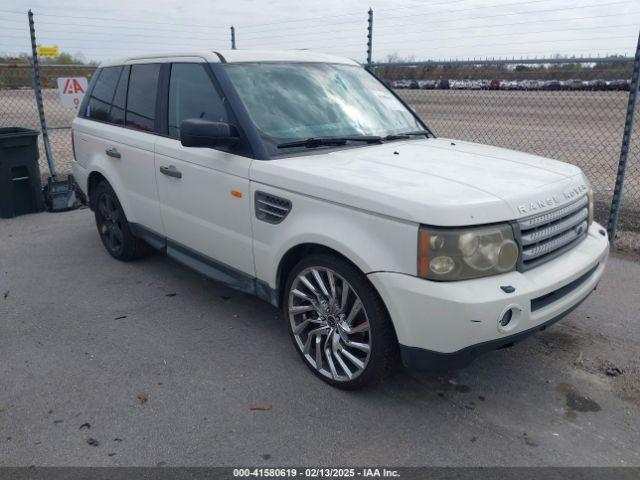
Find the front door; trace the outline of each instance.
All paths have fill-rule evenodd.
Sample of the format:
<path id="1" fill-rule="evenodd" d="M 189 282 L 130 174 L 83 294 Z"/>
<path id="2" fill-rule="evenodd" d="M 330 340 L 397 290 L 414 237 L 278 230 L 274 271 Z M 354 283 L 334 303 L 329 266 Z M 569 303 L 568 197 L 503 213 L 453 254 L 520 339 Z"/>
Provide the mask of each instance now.
<path id="1" fill-rule="evenodd" d="M 179 141 L 181 120 L 192 118 L 201 118 L 214 121 L 231 122 L 230 113 L 225 100 L 216 86 L 207 65 L 203 63 L 174 63 L 171 67 L 168 97 L 168 137 L 159 137 L 156 143 L 155 166 L 162 220 L 167 238 L 167 254 L 226 283 L 234 283 L 238 273 L 254 276 L 250 214 L 251 214 L 248 176 L 251 159 L 228 151 L 206 148 L 183 147 Z M 224 272 L 229 274 L 227 279 Z"/>

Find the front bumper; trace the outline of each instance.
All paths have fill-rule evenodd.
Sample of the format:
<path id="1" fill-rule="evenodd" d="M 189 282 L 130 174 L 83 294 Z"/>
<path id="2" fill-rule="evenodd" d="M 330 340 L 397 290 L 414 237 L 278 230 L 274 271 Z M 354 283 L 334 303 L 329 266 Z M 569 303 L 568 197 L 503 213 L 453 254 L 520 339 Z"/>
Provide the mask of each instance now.
<path id="1" fill-rule="evenodd" d="M 368 277 L 376 288 L 388 309 L 394 324 L 405 366 L 430 369 L 455 368 L 466 365 L 478 354 L 515 343 L 559 320 L 580 304 L 595 288 L 603 272 L 608 255 L 609 244 L 604 228 L 595 222 L 590 228 L 588 236 L 577 246 L 557 258 L 524 273 L 515 272 L 478 279 L 455 282 L 435 282 L 404 274 L 388 272 L 370 273 Z M 512 309 L 513 317 L 506 327 L 500 326 L 499 321 L 507 309 Z M 510 286 L 516 290 L 508 294 L 499 287 Z"/>

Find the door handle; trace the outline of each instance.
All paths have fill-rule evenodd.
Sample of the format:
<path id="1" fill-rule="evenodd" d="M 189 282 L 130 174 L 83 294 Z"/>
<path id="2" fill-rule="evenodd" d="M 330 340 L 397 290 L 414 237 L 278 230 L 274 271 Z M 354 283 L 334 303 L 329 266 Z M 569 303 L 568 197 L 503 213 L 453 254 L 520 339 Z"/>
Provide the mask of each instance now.
<path id="1" fill-rule="evenodd" d="M 105 152 L 108 156 L 115 158 L 121 158 L 121 155 L 115 147 L 113 147 L 106 149 Z"/>
<path id="2" fill-rule="evenodd" d="M 168 167 L 164 166 L 160 166 L 160 172 L 165 175 L 176 178 L 181 179 L 182 177 L 182 172 L 176 169 L 175 165 L 171 165 Z"/>

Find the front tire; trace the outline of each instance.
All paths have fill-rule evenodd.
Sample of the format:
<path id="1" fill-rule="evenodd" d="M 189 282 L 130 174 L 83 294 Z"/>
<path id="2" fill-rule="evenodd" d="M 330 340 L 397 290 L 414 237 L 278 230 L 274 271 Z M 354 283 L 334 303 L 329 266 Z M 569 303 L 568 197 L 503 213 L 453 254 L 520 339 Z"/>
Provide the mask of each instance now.
<path id="1" fill-rule="evenodd" d="M 114 258 L 123 261 L 130 261 L 146 255 L 151 248 L 141 239 L 134 236 L 129 223 L 115 192 L 105 180 L 96 185 L 95 194 L 95 221 L 102 243 L 109 254 Z"/>
<path id="2" fill-rule="evenodd" d="M 398 344 L 391 321 L 384 305 L 372 286 L 361 272 L 345 260 L 325 254 L 306 257 L 294 267 L 287 280 L 283 300 L 283 313 L 288 322 L 289 331 L 296 349 L 310 369 L 324 381 L 339 388 L 352 390 L 380 382 L 392 372 L 398 363 Z"/>

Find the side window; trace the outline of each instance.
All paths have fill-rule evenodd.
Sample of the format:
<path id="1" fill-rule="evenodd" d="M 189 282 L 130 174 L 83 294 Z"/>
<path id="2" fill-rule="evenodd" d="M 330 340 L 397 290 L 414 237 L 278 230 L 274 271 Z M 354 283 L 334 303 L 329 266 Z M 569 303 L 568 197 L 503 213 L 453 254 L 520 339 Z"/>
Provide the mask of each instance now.
<path id="1" fill-rule="evenodd" d="M 124 125 L 125 121 L 125 110 L 127 89 L 129 77 L 130 66 L 125 66 L 122 71 L 120 76 L 111 107 L 110 114 L 112 124 L 120 125 Z"/>
<path id="2" fill-rule="evenodd" d="M 106 67 L 101 70 L 98 78 L 91 94 L 86 111 L 86 117 L 95 120 L 106 122 L 111 122 L 110 111 L 112 102 L 122 67 Z"/>
<path id="3" fill-rule="evenodd" d="M 228 122 L 229 118 L 225 105 L 225 99 L 220 95 L 206 71 L 203 64 L 183 64 L 177 63 L 172 65 L 169 87 L 168 120 L 168 133 L 171 138 L 180 138 L 180 124 L 184 119 L 200 118 L 218 122 Z"/>
<path id="4" fill-rule="evenodd" d="M 131 66 L 126 106 L 126 117 L 125 121 L 126 127 L 144 131 L 154 132 L 154 128 L 156 101 L 160 68 L 160 64 L 140 64 Z"/>

